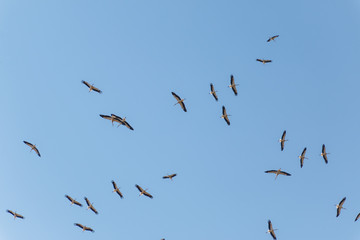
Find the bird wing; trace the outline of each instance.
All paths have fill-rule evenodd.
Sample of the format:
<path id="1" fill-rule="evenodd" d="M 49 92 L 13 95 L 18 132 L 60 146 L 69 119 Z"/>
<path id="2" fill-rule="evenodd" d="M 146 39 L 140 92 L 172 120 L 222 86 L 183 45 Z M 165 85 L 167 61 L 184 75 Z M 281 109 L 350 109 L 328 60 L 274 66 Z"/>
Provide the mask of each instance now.
<path id="1" fill-rule="evenodd" d="M 266 173 L 277 173 L 277 170 L 268 170 L 266 171 L 264 172 Z"/>
<path id="2" fill-rule="evenodd" d="M 301 154 L 301 157 L 305 157 L 306 152 L 307 148 L 305 147 Z"/>
<path id="3" fill-rule="evenodd" d="M 14 217 L 15 215 L 16 214 L 12 211 L 11 210 L 7 210 L 7 212 L 13 215 Z"/>
<path id="4" fill-rule="evenodd" d="M 105 119 L 110 120 L 112 119 L 110 116 L 106 115 L 99 114 L 100 116 L 101 117 Z"/>
<path id="5" fill-rule="evenodd" d="M 92 86 L 87 82 L 83 80 L 82 79 L 82 83 L 84 84 L 89 88 Z"/>
<path id="6" fill-rule="evenodd" d="M 214 92 L 214 87 L 212 83 L 210 84 L 211 92 Z"/>
<path id="7" fill-rule="evenodd" d="M 140 186 L 136 184 L 137 185 L 135 185 L 137 189 L 141 192 L 143 192 L 143 190 Z"/>
<path id="8" fill-rule="evenodd" d="M 360 217 L 360 213 L 356 216 L 355 221 L 357 221 Z"/>
<path id="9" fill-rule="evenodd" d="M 111 116 L 116 118 L 120 120 L 122 120 L 122 118 L 114 114 L 111 114 Z"/>
<path id="10" fill-rule="evenodd" d="M 74 225 L 79 227 L 81 228 L 85 227 L 83 225 L 78 223 L 74 223 Z"/>
<path id="11" fill-rule="evenodd" d="M 26 141 L 23 141 L 25 144 L 31 147 L 33 147 L 33 144 L 30 143 Z"/>
<path id="12" fill-rule="evenodd" d="M 322 153 L 325 153 L 326 152 L 325 145 L 324 143 L 322 146 Z"/>
<path id="13" fill-rule="evenodd" d="M 131 130 L 134 130 L 131 126 L 126 120 L 124 123 L 125 126 Z"/>
<path id="14" fill-rule="evenodd" d="M 339 206 L 337 209 L 337 213 L 336 217 L 338 217 L 340 215 L 341 209 Z"/>
<path id="15" fill-rule="evenodd" d="M 154 197 L 152 195 L 145 191 L 144 194 L 146 196 L 152 199 Z"/>
<path id="16" fill-rule="evenodd" d="M 270 38 L 266 41 L 269 42 L 273 39 L 271 38 Z"/>
<path id="17" fill-rule="evenodd" d="M 93 229 L 89 227 L 85 227 L 85 230 L 88 231 L 94 232 L 94 230 Z"/>
<path id="18" fill-rule="evenodd" d="M 346 197 L 345 197 L 340 201 L 339 205 L 341 208 L 344 203 L 346 199 Z"/>
<path id="19" fill-rule="evenodd" d="M 92 205 L 91 204 L 87 197 L 84 197 L 85 200 L 88 206 Z"/>
<path id="20" fill-rule="evenodd" d="M 218 101 L 218 98 L 216 92 L 215 92 L 212 94 L 216 101 Z"/>
<path id="21" fill-rule="evenodd" d="M 90 209 L 96 214 L 98 214 L 98 211 L 91 205 Z"/>
<path id="22" fill-rule="evenodd" d="M 185 106 L 184 102 L 181 102 L 180 104 L 184 112 L 187 112 L 186 106 Z"/>
<path id="23" fill-rule="evenodd" d="M 231 85 L 235 85 L 234 78 L 234 76 L 232 74 L 230 77 L 230 81 Z"/>
<path id="24" fill-rule="evenodd" d="M 34 150 L 37 154 L 40 158 L 41 156 L 39 150 L 35 147 Z"/>
<path id="25" fill-rule="evenodd" d="M 93 86 L 92 89 L 97 92 L 100 93 L 101 93 L 103 92 L 99 89 Z"/>
<path id="26" fill-rule="evenodd" d="M 328 162 L 327 155 L 325 153 L 323 156 L 323 160 L 324 158 L 326 165 Z"/>
<path id="27" fill-rule="evenodd" d="M 68 200 L 72 202 L 73 200 L 70 196 L 66 195 L 65 196 Z"/>
<path id="28" fill-rule="evenodd" d="M 286 136 L 286 130 L 285 130 L 282 135 L 281 140 L 284 141 Z"/>
<path id="29" fill-rule="evenodd" d="M 256 59 L 256 61 L 263 62 L 263 60 L 261 59 Z"/>
<path id="30" fill-rule="evenodd" d="M 237 91 L 234 79 L 233 75 L 231 75 L 231 87 L 235 95 L 237 95 Z"/>
<path id="31" fill-rule="evenodd" d="M 272 62 L 272 60 L 264 60 L 265 64 L 266 63 Z"/>
<path id="32" fill-rule="evenodd" d="M 181 99 L 178 95 L 173 92 L 171 92 L 172 94 L 176 99 L 176 100 L 180 101 Z"/>
<path id="33" fill-rule="evenodd" d="M 223 115 L 227 115 L 226 110 L 226 109 L 223 105 L 222 108 L 222 113 Z"/>
<path id="34" fill-rule="evenodd" d="M 114 189 L 117 189 L 117 185 L 116 185 L 115 181 L 112 180 L 112 184 Z"/>
<path id="35" fill-rule="evenodd" d="M 117 189 L 116 192 L 120 197 L 121 198 L 123 198 L 123 196 L 119 189 Z"/>
<path id="36" fill-rule="evenodd" d="M 239 94 L 237 92 L 237 90 L 235 84 L 234 86 L 233 84 L 232 89 L 235 95 Z"/>
<path id="37" fill-rule="evenodd" d="M 230 122 L 227 115 L 224 117 L 225 122 L 226 120 L 227 125 L 230 125 Z"/>
<path id="38" fill-rule="evenodd" d="M 281 151 L 283 151 L 284 147 L 284 141 L 282 141 L 280 142 L 281 146 Z"/>
<path id="39" fill-rule="evenodd" d="M 271 231 L 270 233 L 274 240 L 276 240 L 276 236 L 274 232 L 275 231 Z"/>
<path id="40" fill-rule="evenodd" d="M 171 178 L 170 177 L 168 174 L 167 176 L 163 176 L 163 179 Z"/>
<path id="41" fill-rule="evenodd" d="M 291 176 L 292 175 L 288 173 L 283 171 L 280 171 L 279 174 L 287 176 Z"/>
<path id="42" fill-rule="evenodd" d="M 74 199 L 74 204 L 78 205 L 78 206 L 82 207 L 82 204 L 79 202 L 75 200 Z"/>
<path id="43" fill-rule="evenodd" d="M 272 224 L 270 220 L 268 220 L 268 228 L 270 231 L 273 230 Z"/>
<path id="44" fill-rule="evenodd" d="M 304 159 L 302 156 L 300 159 L 300 161 L 301 169 L 303 167 Z"/>
<path id="45" fill-rule="evenodd" d="M 169 176 L 172 178 L 176 176 L 177 176 L 177 174 L 173 174 Z"/>
<path id="46" fill-rule="evenodd" d="M 15 216 L 18 218 L 24 219 L 24 217 L 22 215 L 15 213 Z"/>

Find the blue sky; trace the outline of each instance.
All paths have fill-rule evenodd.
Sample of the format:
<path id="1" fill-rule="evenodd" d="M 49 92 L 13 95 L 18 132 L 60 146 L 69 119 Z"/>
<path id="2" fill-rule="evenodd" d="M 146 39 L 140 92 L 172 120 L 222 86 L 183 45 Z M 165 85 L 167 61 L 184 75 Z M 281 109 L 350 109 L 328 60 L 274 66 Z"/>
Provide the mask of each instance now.
<path id="1" fill-rule="evenodd" d="M 220 1 L 141 1 L 67 1 L 13 1 L 0 1 L 0 68 L 2 92 L 0 96 L 0 149 L 2 166 L 0 170 L 0 239 L 153 239 L 272 239 L 266 234 L 268 218 L 272 220 L 278 239 L 308 240 L 331 239 L 360 239 L 359 222 L 354 223 L 355 216 L 360 212 L 360 194 L 357 187 L 359 132 L 359 82 L 360 2 L 355 0 L 337 1 Z M 135 130 L 112 127 L 110 122 L 98 116 L 112 113 L 125 117 Z M 69 204 L 64 194 L 70 195 L 85 204 L 84 197 L 88 197 L 99 211 L 99 215 Z M 172 90 L 184 99 L 188 112 L 184 114 L 171 94 Z M 263 171 L 280 168 L 290 173 L 291 177 L 267 175 Z M 102 90 L 104 94 L 90 93 L 80 81 L 84 79 Z M 155 199 L 139 197 L 135 184 L 148 189 Z M 43 157 L 38 157 L 24 144 L 23 139 L 37 145 Z M 346 195 L 345 209 L 337 219 L 335 205 Z M 228 87 L 231 73 L 239 85 L 236 97 Z M 121 200 L 112 190 L 111 180 L 116 180 L 125 198 Z M 82 232 L 74 226 L 75 221 L 94 228 L 95 233 Z M 231 115 L 229 127 L 220 117 L 223 104 Z M 219 103 L 208 94 L 210 82 L 218 89 Z M 11 209 L 25 216 L 25 220 L 13 220 L 5 209 Z M 320 157 L 322 144 L 326 144 L 329 154 L 329 165 Z M 308 150 L 304 166 L 301 170 L 298 156 L 305 146 Z M 282 153 L 278 141 L 285 129 L 288 140 Z M 162 180 L 162 176 L 171 173 L 179 174 L 173 181 Z M 272 63 L 266 65 L 256 62 L 256 58 L 273 59 Z M 280 34 L 276 42 L 266 43 L 268 37 Z"/>

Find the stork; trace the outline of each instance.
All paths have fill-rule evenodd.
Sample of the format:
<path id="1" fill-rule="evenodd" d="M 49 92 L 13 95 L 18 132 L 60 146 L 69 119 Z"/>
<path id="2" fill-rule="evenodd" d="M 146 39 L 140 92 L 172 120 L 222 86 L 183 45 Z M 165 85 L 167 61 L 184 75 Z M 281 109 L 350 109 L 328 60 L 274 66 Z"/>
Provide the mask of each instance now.
<path id="1" fill-rule="evenodd" d="M 222 114 L 221 118 L 222 118 L 226 121 L 227 125 L 230 125 L 230 122 L 228 116 L 232 116 L 230 115 L 228 115 L 224 106 L 222 106 Z"/>
<path id="2" fill-rule="evenodd" d="M 95 231 L 91 228 L 84 225 L 78 223 L 74 223 L 74 225 L 80 227 L 78 228 L 82 228 L 83 233 L 85 231 L 89 231 L 93 232 Z"/>
<path id="3" fill-rule="evenodd" d="M 282 135 L 281 139 L 279 139 L 279 141 L 281 145 L 281 150 L 282 152 L 284 148 L 284 144 L 286 140 L 287 141 L 289 140 L 285 139 L 286 135 L 286 130 L 285 130 Z"/>
<path id="4" fill-rule="evenodd" d="M 301 168 L 303 167 L 304 159 L 309 159 L 305 157 L 306 152 L 307 148 L 305 147 L 302 152 L 300 156 L 298 156 L 300 160 L 300 164 Z"/>
<path id="5" fill-rule="evenodd" d="M 275 41 L 276 38 L 280 36 L 278 35 L 277 35 L 270 37 L 267 41 L 267 42 L 274 41 Z"/>
<path id="6" fill-rule="evenodd" d="M 30 147 L 31 147 L 30 153 L 33 149 L 35 151 L 39 157 L 41 157 L 40 153 L 36 146 L 36 145 L 30 143 L 26 141 L 23 141 L 24 143 Z"/>
<path id="7" fill-rule="evenodd" d="M 119 198 L 123 198 L 123 196 L 116 184 L 115 181 L 112 180 L 112 184 L 114 189 L 113 192 L 115 192 L 121 197 Z"/>
<path id="8" fill-rule="evenodd" d="M 64 196 L 71 202 L 71 206 L 72 205 L 74 204 L 79 206 L 82 207 L 82 204 L 74 199 L 67 195 Z"/>
<path id="9" fill-rule="evenodd" d="M 320 154 L 323 158 L 324 159 L 326 164 L 328 164 L 328 162 L 327 155 L 331 153 L 327 153 L 325 148 L 325 144 L 323 144 L 322 147 L 322 153 Z"/>
<path id="10" fill-rule="evenodd" d="M 238 84 L 235 84 L 234 77 L 232 74 L 230 77 L 230 85 L 228 87 L 232 89 L 236 97 L 238 93 L 237 92 L 236 86 L 238 86 Z"/>
<path id="11" fill-rule="evenodd" d="M 25 218 L 21 215 L 17 213 L 10 210 L 7 210 L 7 212 L 14 216 L 14 220 L 17 218 L 23 219 Z"/>
<path id="12" fill-rule="evenodd" d="M 91 204 L 87 197 L 84 197 L 85 200 L 88 206 L 87 210 L 88 209 L 90 209 L 96 214 L 98 214 L 98 212 L 94 207 L 92 202 Z"/>
<path id="13" fill-rule="evenodd" d="M 114 116 L 117 116 L 112 114 L 111 116 L 107 115 L 98 114 L 101 115 L 99 116 L 103 118 L 111 121 L 112 125 L 114 125 L 114 122 L 120 123 L 118 124 L 120 125 L 124 124 L 116 117 Z"/>
<path id="14" fill-rule="evenodd" d="M 89 92 L 94 91 L 99 93 L 103 93 L 102 92 L 101 90 L 97 88 L 92 85 L 91 85 L 87 82 L 83 80 L 82 79 L 82 83 L 86 85 L 89 89 Z"/>
<path id="15" fill-rule="evenodd" d="M 218 98 L 216 93 L 217 91 L 216 92 L 212 83 L 210 85 L 210 90 L 211 90 L 209 94 L 210 94 L 214 97 L 217 102 L 218 100 Z"/>
<path id="16" fill-rule="evenodd" d="M 267 173 L 273 173 L 277 176 L 275 176 L 275 181 L 278 175 L 290 176 L 292 175 L 286 172 L 282 171 L 281 172 L 281 168 L 277 170 L 269 170 L 264 172 Z"/>
<path id="17" fill-rule="evenodd" d="M 145 191 L 148 189 L 145 189 L 145 190 L 140 187 L 140 186 L 136 184 L 137 185 L 135 185 L 137 189 L 138 189 L 140 193 L 139 196 L 144 195 L 152 199 L 154 197 L 152 195 Z"/>
<path id="18" fill-rule="evenodd" d="M 256 61 L 262 62 L 264 64 L 272 62 L 272 60 L 260 59 L 256 59 Z"/>
<path id="19" fill-rule="evenodd" d="M 346 199 L 346 197 L 344 197 L 340 202 L 339 204 L 335 205 L 337 210 L 337 214 L 336 217 L 338 217 L 340 215 L 341 209 L 346 209 L 342 207 L 344 206 L 343 205 Z"/>
<path id="20" fill-rule="evenodd" d="M 173 179 L 176 175 L 177 177 L 177 174 L 172 174 L 164 176 L 163 175 L 163 179 L 168 179 L 172 180 L 172 177 Z"/>
<path id="21" fill-rule="evenodd" d="M 177 101 L 177 103 L 173 105 L 179 104 L 182 108 L 184 112 L 187 112 L 187 110 L 184 103 L 185 102 L 183 101 L 187 99 L 181 99 L 178 95 L 173 92 L 171 92 L 174 97 Z"/>
<path id="22" fill-rule="evenodd" d="M 272 224 L 270 220 L 268 220 L 268 228 L 267 233 L 269 233 L 272 237 L 274 240 L 276 240 L 276 236 L 274 231 L 279 229 L 273 229 Z"/>

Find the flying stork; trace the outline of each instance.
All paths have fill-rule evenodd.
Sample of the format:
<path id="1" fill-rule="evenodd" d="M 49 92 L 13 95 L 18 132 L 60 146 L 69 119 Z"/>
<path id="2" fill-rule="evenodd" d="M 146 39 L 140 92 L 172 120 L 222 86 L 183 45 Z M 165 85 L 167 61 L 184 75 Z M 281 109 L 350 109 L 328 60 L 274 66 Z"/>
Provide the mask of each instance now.
<path id="1" fill-rule="evenodd" d="M 117 116 L 112 114 L 111 116 L 107 115 L 98 114 L 101 115 L 99 116 L 103 118 L 111 121 L 111 122 L 113 126 L 115 121 L 116 122 L 120 124 L 121 126 L 123 123 L 119 121 L 120 120 L 116 117 Z"/>
<path id="2" fill-rule="evenodd" d="M 221 118 L 222 118 L 226 121 L 227 125 L 230 125 L 230 122 L 228 116 L 232 116 L 230 115 L 228 115 L 224 106 L 222 106 L 222 114 Z"/>
<path id="3" fill-rule="evenodd" d="M 131 130 L 134 130 L 132 126 L 126 121 L 126 117 L 122 118 L 113 114 L 112 113 L 112 117 L 113 115 L 117 117 L 116 118 L 120 121 L 122 125 L 124 125 Z"/>
<path id="4" fill-rule="evenodd" d="M 78 228 L 82 228 L 83 233 L 85 231 L 89 231 L 93 232 L 95 231 L 91 228 L 78 223 L 74 223 L 74 225 L 80 227 Z"/>
<path id="5" fill-rule="evenodd" d="M 136 187 L 140 192 L 139 196 L 144 195 L 152 199 L 154 197 L 152 195 L 145 191 L 148 189 L 145 189 L 145 190 L 140 187 L 140 186 L 136 184 L 135 187 L 136 185 Z"/>
<path id="6" fill-rule="evenodd" d="M 268 42 L 273 41 L 278 37 L 280 36 L 278 35 L 276 35 L 271 37 L 266 41 Z"/>
<path id="7" fill-rule="evenodd" d="M 261 62 L 264 64 L 272 62 L 272 60 L 258 59 L 255 60 Z"/>
<path id="8" fill-rule="evenodd" d="M 82 204 L 74 199 L 67 195 L 64 196 L 71 202 L 71 206 L 72 205 L 74 204 L 79 206 L 82 207 Z"/>
<path id="9" fill-rule="evenodd" d="M 320 154 L 323 158 L 324 159 L 326 164 L 328 163 L 327 154 L 331 154 L 329 153 L 327 153 L 325 148 L 325 144 L 323 144 L 322 147 L 322 153 Z"/>
<path id="10" fill-rule="evenodd" d="M 185 113 L 186 111 L 187 113 L 187 110 L 184 103 L 184 100 L 187 100 L 185 99 L 181 99 L 178 95 L 173 92 L 171 92 L 174 97 L 177 101 L 177 103 L 173 105 L 179 104 L 180 104 L 180 105 Z"/>
<path id="11" fill-rule="evenodd" d="M 234 77 L 232 74 L 230 77 L 230 85 L 228 87 L 232 89 L 235 95 L 237 96 L 238 93 L 237 92 L 236 86 L 240 85 L 239 84 L 235 84 Z"/>
<path id="12" fill-rule="evenodd" d="M 275 176 L 275 181 L 277 177 L 279 175 L 291 176 L 292 175 L 286 172 L 282 171 L 281 172 L 281 168 L 277 170 L 269 170 L 264 172 L 267 173 L 273 173 L 277 176 Z"/>
<path id="13" fill-rule="evenodd" d="M 113 192 L 115 192 L 121 197 L 119 198 L 123 198 L 123 196 L 116 184 L 115 181 L 112 180 L 112 184 L 114 189 Z"/>
<path id="14" fill-rule="evenodd" d="M 302 152 L 300 156 L 298 156 L 300 160 L 300 164 L 301 168 L 303 167 L 304 159 L 309 159 L 305 157 L 306 152 L 307 148 L 305 147 Z"/>
<path id="15" fill-rule="evenodd" d="M 87 210 L 88 209 L 90 209 L 96 214 L 98 214 L 98 212 L 94 207 L 92 202 L 91 204 L 87 197 L 84 197 L 85 200 L 88 206 Z"/>
<path id="16" fill-rule="evenodd" d="M 284 149 L 284 145 L 285 141 L 289 141 L 286 139 L 285 140 L 286 134 L 286 130 L 285 130 L 282 135 L 281 139 L 279 139 L 279 141 L 281 145 L 281 151 L 285 150 Z"/>
<path id="17" fill-rule="evenodd" d="M 24 143 L 30 147 L 31 147 L 30 153 L 33 149 L 35 151 L 39 157 L 41 157 L 39 150 L 35 147 L 37 146 L 26 141 L 23 141 Z"/>
<path id="18" fill-rule="evenodd" d="M 14 216 L 14 220 L 17 218 L 24 219 L 24 217 L 22 215 L 18 214 L 17 213 L 10 210 L 7 210 L 7 212 Z"/>
<path id="19" fill-rule="evenodd" d="M 168 179 L 172 180 L 172 177 L 173 179 L 176 175 L 177 177 L 177 174 L 172 174 L 164 176 L 163 175 L 163 179 Z"/>
<path id="20" fill-rule="evenodd" d="M 86 85 L 89 89 L 89 92 L 93 91 L 92 90 L 99 93 L 103 93 L 102 92 L 101 90 L 97 88 L 92 85 L 91 85 L 87 82 L 83 80 L 82 79 L 82 83 Z"/>
<path id="21" fill-rule="evenodd" d="M 340 215 L 341 209 L 346 209 L 342 207 L 344 206 L 343 205 L 346 199 L 346 197 L 344 197 L 340 202 L 340 203 L 336 205 L 337 213 L 336 217 L 338 217 Z"/>
<path id="22" fill-rule="evenodd" d="M 218 100 L 218 98 L 216 93 L 217 91 L 216 92 L 212 83 L 210 85 L 210 90 L 211 90 L 209 94 L 210 94 L 214 97 L 217 102 Z"/>
<path id="23" fill-rule="evenodd" d="M 267 233 L 271 233 L 269 234 L 274 238 L 272 239 L 276 240 L 276 236 L 274 231 L 278 229 L 273 229 L 272 224 L 270 220 L 268 220 L 268 228 Z"/>

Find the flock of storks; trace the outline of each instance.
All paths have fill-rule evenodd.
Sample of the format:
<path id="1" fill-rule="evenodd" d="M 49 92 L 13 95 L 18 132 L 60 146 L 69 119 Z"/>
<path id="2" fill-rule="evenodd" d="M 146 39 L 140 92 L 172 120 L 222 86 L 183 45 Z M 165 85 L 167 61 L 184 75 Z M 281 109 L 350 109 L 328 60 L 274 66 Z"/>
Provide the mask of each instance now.
<path id="1" fill-rule="evenodd" d="M 108 115 L 100 114 L 100 117 L 111 121 L 112 125 L 114 125 L 114 122 L 119 124 L 118 127 L 122 125 L 126 127 L 131 130 L 134 130 L 132 126 L 127 122 L 125 117 L 122 118 L 114 114 Z M 187 110 L 183 99 L 173 92 L 170 92 L 177 101 L 174 105 L 180 105 L 184 112 L 187 112 Z M 275 174 L 275 181 L 278 175 L 291 176 L 291 174 L 281 170 L 281 168 L 277 170 L 269 170 L 264 173 L 271 173 Z M 230 77 L 230 85 L 227 86 L 232 89 L 236 97 L 238 93 L 236 87 L 239 84 L 235 84 L 234 76 L 232 74 Z M 275 230 L 278 230 L 273 228 L 271 220 L 268 220 L 268 228 L 267 232 L 271 235 L 274 240 L 276 240 Z M 140 194 L 138 195 L 143 195 L 152 199 L 154 197 L 140 186 L 136 184 L 135 187 L 139 190 Z M 286 139 L 286 129 L 279 140 L 281 151 L 283 151 L 285 146 L 285 142 L 289 140 Z M 228 117 L 232 115 L 227 114 L 225 106 L 222 106 L 222 113 L 221 117 L 226 121 L 227 125 L 230 125 L 230 121 Z M 83 80 L 82 83 L 89 88 L 89 92 L 94 91 L 102 94 L 102 91 L 87 82 Z M 31 148 L 31 152 L 33 149 L 39 157 L 42 157 L 36 145 L 26 141 L 22 141 Z M 307 148 L 305 147 L 300 155 L 298 156 L 300 160 L 300 167 L 302 168 L 304 164 L 304 159 L 308 159 L 305 156 Z M 336 206 L 337 213 L 336 214 L 337 218 L 340 214 L 341 210 L 346 199 L 345 196 Z M 98 213 L 94 206 L 86 196 L 84 198 L 88 207 L 86 208 L 92 210 L 95 214 L 99 214 Z M 326 164 L 328 163 L 327 155 L 330 154 L 326 152 L 325 144 L 322 144 L 322 150 L 320 156 L 322 156 Z M 82 231 L 86 231 L 95 232 L 92 228 L 86 226 L 79 223 L 74 223 L 74 225 L 82 229 Z M 210 93 L 216 101 L 218 101 L 218 97 L 215 90 L 214 85 L 210 82 Z M 116 192 L 123 199 L 123 195 L 119 189 L 115 181 L 112 181 L 113 188 L 113 192 Z M 75 204 L 76 205 L 82 207 L 82 204 L 74 199 L 68 195 L 64 195 L 71 203 L 71 205 Z M 11 210 L 6 211 L 12 215 L 13 215 L 14 219 L 18 218 L 23 219 L 25 217 Z M 168 179 L 172 180 L 178 174 L 173 174 L 163 176 L 163 179 Z M 257 59 L 255 60 L 264 64 L 272 62 L 271 60 L 261 59 Z M 276 35 L 269 38 L 266 42 L 274 41 L 280 35 Z M 356 216 L 355 221 L 357 221 L 360 217 L 360 213 Z"/>

